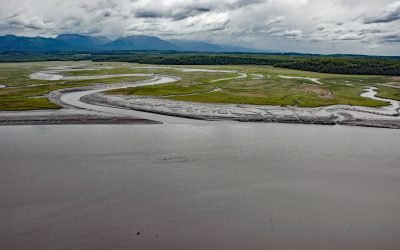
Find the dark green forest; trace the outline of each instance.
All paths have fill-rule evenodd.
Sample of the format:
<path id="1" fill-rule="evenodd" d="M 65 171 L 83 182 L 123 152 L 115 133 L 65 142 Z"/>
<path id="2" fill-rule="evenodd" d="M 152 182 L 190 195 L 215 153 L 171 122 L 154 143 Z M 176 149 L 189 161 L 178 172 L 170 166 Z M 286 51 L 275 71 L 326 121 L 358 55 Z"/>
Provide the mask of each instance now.
<path id="1" fill-rule="evenodd" d="M 0 54 L 0 62 L 22 62 L 45 61 L 68 61 L 91 60 L 97 62 L 128 62 L 146 64 L 177 65 L 270 65 L 277 67 L 325 73 L 347 74 L 368 75 L 389 75 L 396 76 L 400 75 L 400 57 L 359 56 L 355 55 L 317 55 L 295 54 L 262 54 L 228 53 L 188 53 L 136 51 L 117 51 L 119 52 L 57 53 L 36 53 L 6 52 Z"/>

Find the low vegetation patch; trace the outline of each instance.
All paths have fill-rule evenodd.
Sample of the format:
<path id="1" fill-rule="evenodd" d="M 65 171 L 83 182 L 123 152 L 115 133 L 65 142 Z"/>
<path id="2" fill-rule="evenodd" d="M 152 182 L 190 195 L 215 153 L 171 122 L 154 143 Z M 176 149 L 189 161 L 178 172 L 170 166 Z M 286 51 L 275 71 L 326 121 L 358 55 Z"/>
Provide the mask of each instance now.
<path id="1" fill-rule="evenodd" d="M 339 75 L 315 73 L 262 66 L 217 66 L 212 69 L 228 70 L 228 69 L 246 73 L 248 77 L 240 79 L 234 79 L 218 82 L 213 82 L 210 77 L 206 78 L 198 79 L 199 75 L 192 75 L 189 79 L 184 77 L 181 81 L 172 84 L 148 86 L 110 91 L 107 93 L 117 95 L 130 95 L 153 96 L 174 100 L 200 102 L 213 103 L 222 103 L 287 106 L 310 107 L 316 107 L 340 104 L 375 107 L 388 105 L 388 103 L 361 97 L 360 95 L 367 86 L 379 86 L 376 84 L 387 82 L 390 78 L 382 76 L 371 76 Z M 267 76 L 266 78 L 253 80 L 252 74 Z M 318 79 L 323 84 L 317 84 L 309 79 Z M 176 76 L 179 72 L 170 72 Z M 280 76 L 288 76 L 288 78 L 283 78 Z M 222 74 L 221 78 L 226 78 Z"/>
<path id="2" fill-rule="evenodd" d="M 54 81 L 34 80 L 29 78 L 29 75 L 36 72 L 50 67 L 70 65 L 78 65 L 78 63 L 72 62 L 64 62 L 60 63 L 56 62 L 45 62 L 41 63 L 22 63 L 0 64 L 0 85 L 5 85 L 7 88 L 0 88 L 0 111 L 18 111 L 27 110 L 50 109 L 57 109 L 62 107 L 54 103 L 50 102 L 46 96 L 48 93 L 55 90 L 93 85 L 101 83 L 105 84 L 109 84 L 125 82 L 132 82 L 147 79 L 149 77 L 125 77 L 96 80 L 86 80 Z M 80 71 L 81 73 L 88 71 Z"/>

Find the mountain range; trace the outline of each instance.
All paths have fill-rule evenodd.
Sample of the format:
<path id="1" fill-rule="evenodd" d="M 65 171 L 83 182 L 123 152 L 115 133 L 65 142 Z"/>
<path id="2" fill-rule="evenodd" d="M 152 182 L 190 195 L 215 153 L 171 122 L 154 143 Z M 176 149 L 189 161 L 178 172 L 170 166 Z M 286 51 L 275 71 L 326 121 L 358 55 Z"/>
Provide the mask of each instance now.
<path id="1" fill-rule="evenodd" d="M 103 37 L 88 36 L 77 34 L 60 34 L 56 38 L 34 37 L 27 37 L 11 35 L 0 36 L 0 52 L 18 51 L 19 52 L 53 52 L 76 51 L 163 51 L 177 51 L 200 52 L 268 52 L 254 49 L 215 44 L 205 42 L 184 40 L 165 40 L 152 36 L 137 35 L 117 38 L 113 40 Z"/>

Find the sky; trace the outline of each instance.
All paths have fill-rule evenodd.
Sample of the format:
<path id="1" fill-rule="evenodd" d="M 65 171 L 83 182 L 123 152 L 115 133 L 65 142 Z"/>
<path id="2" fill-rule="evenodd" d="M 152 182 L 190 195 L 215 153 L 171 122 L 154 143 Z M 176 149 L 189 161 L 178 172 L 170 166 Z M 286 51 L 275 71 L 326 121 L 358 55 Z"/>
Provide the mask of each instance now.
<path id="1" fill-rule="evenodd" d="M 327 54 L 338 53 L 392 55 L 400 56 L 400 0 L 384 0 L 157 0 L 37 0 L 0 0 L 0 35 L 10 34 L 28 36 L 40 36 L 51 37 L 65 33 L 75 33 L 114 38 L 132 35 L 151 35 L 166 39 L 196 40 L 268 50 L 291 52 L 320 53 Z"/>

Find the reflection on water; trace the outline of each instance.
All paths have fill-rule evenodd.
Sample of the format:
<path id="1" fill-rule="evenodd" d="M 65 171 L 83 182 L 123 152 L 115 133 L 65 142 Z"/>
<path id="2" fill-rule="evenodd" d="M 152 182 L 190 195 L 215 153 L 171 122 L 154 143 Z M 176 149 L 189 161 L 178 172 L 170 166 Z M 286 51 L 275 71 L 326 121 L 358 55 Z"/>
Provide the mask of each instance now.
<path id="1" fill-rule="evenodd" d="M 125 249 L 398 249 L 400 226 L 400 163 L 400 132 L 395 130 L 300 125 L 252 124 L 166 125 L 138 126 L 42 126 L 0 127 L 0 249 L 7 249 Z"/>

